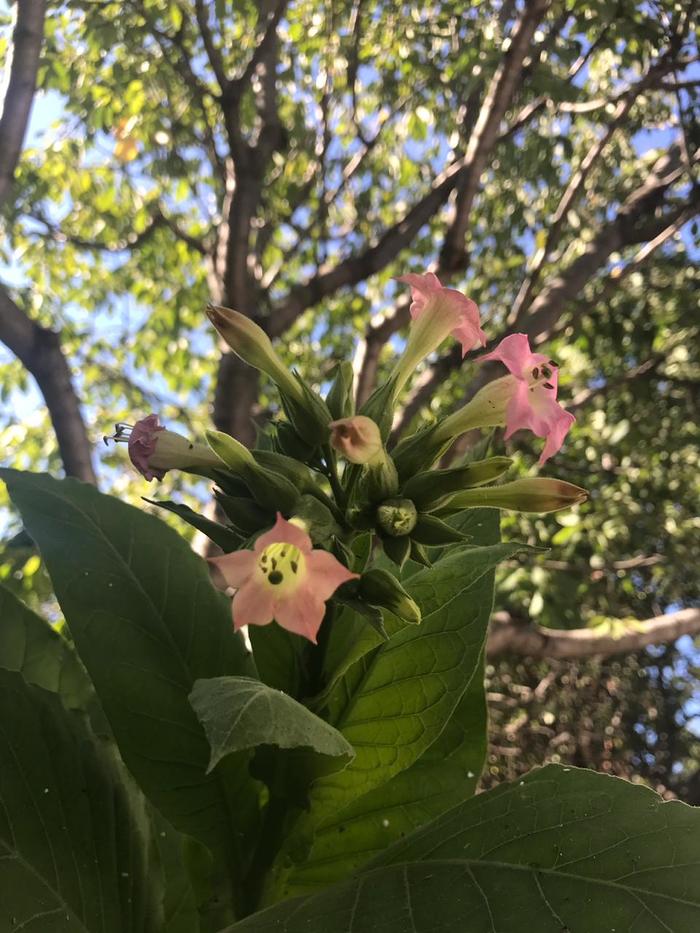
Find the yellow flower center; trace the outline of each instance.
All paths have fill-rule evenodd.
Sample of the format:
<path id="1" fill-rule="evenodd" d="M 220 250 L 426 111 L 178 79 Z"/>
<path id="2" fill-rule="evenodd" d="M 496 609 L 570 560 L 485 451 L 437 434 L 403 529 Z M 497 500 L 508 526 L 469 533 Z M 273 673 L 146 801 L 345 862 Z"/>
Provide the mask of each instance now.
<path id="1" fill-rule="evenodd" d="M 258 559 L 258 569 L 264 579 L 265 583 L 281 595 L 285 591 L 296 588 L 303 578 L 306 568 L 305 557 L 299 549 L 289 543 L 274 543 L 265 548 Z"/>

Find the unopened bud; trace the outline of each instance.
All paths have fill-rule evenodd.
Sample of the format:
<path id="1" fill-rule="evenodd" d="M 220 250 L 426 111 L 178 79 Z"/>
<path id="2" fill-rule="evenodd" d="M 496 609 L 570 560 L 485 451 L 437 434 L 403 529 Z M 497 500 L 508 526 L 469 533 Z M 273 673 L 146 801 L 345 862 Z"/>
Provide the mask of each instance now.
<path id="1" fill-rule="evenodd" d="M 476 461 L 460 467 L 450 469 L 429 471 L 417 474 L 407 481 L 402 489 L 403 494 L 412 499 L 421 511 L 429 511 L 447 503 L 454 494 L 469 488 L 480 486 L 495 480 L 508 470 L 513 461 L 506 457 L 494 457 L 486 460 Z"/>
<path id="2" fill-rule="evenodd" d="M 539 477 L 518 480 L 498 486 L 466 490 L 455 495 L 446 507 L 451 511 L 473 507 L 491 507 L 521 512 L 548 513 L 568 508 L 585 500 L 589 494 L 585 489 L 555 478 Z"/>
<path id="3" fill-rule="evenodd" d="M 375 568 L 361 575 L 358 589 L 359 595 L 370 604 L 387 609 L 405 621 L 411 624 L 419 624 L 421 620 L 421 612 L 419 607 L 393 575 L 384 569 Z"/>
<path id="4" fill-rule="evenodd" d="M 268 335 L 247 316 L 234 310 L 220 306 L 209 305 L 206 310 L 208 318 L 231 349 L 242 359 L 250 365 L 267 374 L 274 383 L 290 397 L 301 403 L 303 399 L 302 390 L 275 351 Z"/>
<path id="5" fill-rule="evenodd" d="M 392 537 L 403 537 L 409 535 L 416 525 L 417 519 L 417 511 L 415 505 L 410 499 L 399 498 L 385 500 L 377 509 L 377 523 L 383 532 Z"/>
<path id="6" fill-rule="evenodd" d="M 379 428 L 373 420 L 365 416 L 357 415 L 352 417 L 337 420 L 330 423 L 331 435 L 330 442 L 332 447 L 339 451 L 345 459 L 355 464 L 365 464 L 382 457 L 383 445 Z"/>
<path id="7" fill-rule="evenodd" d="M 208 431 L 205 436 L 211 448 L 219 460 L 218 467 L 224 465 L 230 469 L 234 476 L 238 477 L 245 483 L 253 497 L 259 504 L 286 512 L 291 511 L 298 500 L 300 493 L 293 483 L 284 476 L 259 464 L 248 449 L 234 438 L 224 433 L 216 431 Z"/>

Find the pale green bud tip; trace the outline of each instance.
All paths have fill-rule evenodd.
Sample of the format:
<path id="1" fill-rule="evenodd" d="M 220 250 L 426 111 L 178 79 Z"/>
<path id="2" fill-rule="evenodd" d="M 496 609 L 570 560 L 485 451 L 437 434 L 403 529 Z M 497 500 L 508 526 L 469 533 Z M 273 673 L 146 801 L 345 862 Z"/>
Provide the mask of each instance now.
<path id="1" fill-rule="evenodd" d="M 397 579 L 387 571 L 379 568 L 375 568 L 362 575 L 359 586 L 359 594 L 366 602 L 379 607 L 386 608 L 410 624 L 419 624 L 422 618 L 420 608 L 405 590 Z"/>
<path id="2" fill-rule="evenodd" d="M 292 376 L 275 351 L 269 338 L 263 329 L 244 314 L 222 306 L 208 305 L 206 311 L 208 318 L 231 349 L 247 363 L 265 373 L 284 391 L 298 400 L 303 400 L 301 391 Z"/>
<path id="3" fill-rule="evenodd" d="M 383 446 L 379 427 L 372 419 L 361 415 L 350 417 L 330 422 L 331 435 L 330 440 L 331 446 L 341 453 L 347 460 L 355 464 L 362 464 L 369 463 L 381 455 Z"/>
<path id="4" fill-rule="evenodd" d="M 394 498 L 384 501 L 377 509 L 377 521 L 380 528 L 387 534 L 393 537 L 402 537 L 410 534 L 417 522 L 417 510 L 411 499 Z"/>

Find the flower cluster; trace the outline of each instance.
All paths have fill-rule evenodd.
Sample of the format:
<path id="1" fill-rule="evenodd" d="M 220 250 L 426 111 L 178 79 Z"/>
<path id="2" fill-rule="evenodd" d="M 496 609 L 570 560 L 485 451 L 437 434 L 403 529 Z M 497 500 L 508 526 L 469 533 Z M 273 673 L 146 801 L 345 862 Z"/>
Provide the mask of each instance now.
<path id="1" fill-rule="evenodd" d="M 395 574 L 380 568 L 365 569 L 375 540 L 399 570 L 408 559 L 430 566 L 430 549 L 465 541 L 450 519 L 464 509 L 477 506 L 543 512 L 569 507 L 585 498 L 585 491 L 557 479 L 535 478 L 491 485 L 512 465 L 508 457 L 493 457 L 444 470 L 433 467 L 459 436 L 478 428 L 505 427 L 505 441 L 522 428 L 544 439 L 540 465 L 558 452 L 574 419 L 557 401 L 559 365 L 531 348 L 526 334 L 510 334 L 476 361 L 503 364 L 507 373 L 486 383 L 465 406 L 388 449 L 387 440 L 397 398 L 421 362 L 451 335 L 460 343 L 463 355 L 487 344 L 476 303 L 454 289 L 444 287 L 433 273 L 404 275 L 398 280 L 410 287 L 412 320 L 405 348 L 384 385 L 356 413 L 350 364 L 340 364 L 329 392 L 323 398 L 282 362 L 264 331 L 248 317 L 223 307 L 209 307 L 207 315 L 225 341 L 243 360 L 262 371 L 278 386 L 284 418 L 270 429 L 264 448 L 249 450 L 227 435 L 209 430 L 204 446 L 163 428 L 152 414 L 132 426 L 119 424 L 114 439 L 127 442 L 132 463 L 148 479 L 161 479 L 167 470 L 176 468 L 210 478 L 226 521 L 223 526 L 181 509 L 180 514 L 206 533 L 227 553 L 209 559 L 213 581 L 232 596 L 234 628 L 276 624 L 315 643 L 324 618 L 343 604 L 361 612 L 382 636 L 384 612 L 412 624 L 420 622 L 420 611 Z"/>

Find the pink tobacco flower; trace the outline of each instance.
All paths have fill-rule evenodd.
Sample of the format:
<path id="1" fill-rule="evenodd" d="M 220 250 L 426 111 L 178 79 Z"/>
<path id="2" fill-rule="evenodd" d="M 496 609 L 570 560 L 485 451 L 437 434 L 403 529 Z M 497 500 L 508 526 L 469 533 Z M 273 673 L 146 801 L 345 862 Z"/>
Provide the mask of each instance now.
<path id="1" fill-rule="evenodd" d="M 116 433 L 110 438 L 105 437 L 105 441 L 127 442 L 129 456 L 134 466 L 147 480 L 162 479 L 167 471 L 174 468 L 198 473 L 205 469 L 220 467 L 222 463 L 209 448 L 169 430 L 160 425 L 156 414 L 151 414 L 132 425 L 121 423 L 116 425 Z"/>
<path id="2" fill-rule="evenodd" d="M 486 337 L 480 326 L 479 310 L 477 304 L 455 289 L 442 286 L 437 276 L 433 273 L 418 274 L 410 273 L 397 278 L 397 281 L 408 284 L 411 288 L 411 299 L 410 312 L 413 322 L 425 318 L 424 324 L 430 322 L 436 334 L 442 334 L 439 343 L 450 333 L 461 343 L 463 356 L 477 344 L 486 346 Z"/>
<path id="3" fill-rule="evenodd" d="M 138 471 L 149 481 L 155 478 L 161 480 L 165 474 L 167 469 L 155 467 L 149 463 L 156 450 L 158 433 L 166 429 L 160 425 L 157 414 L 152 414 L 136 422 L 128 437 L 128 451 L 131 461 Z"/>
<path id="4" fill-rule="evenodd" d="M 236 589 L 232 604 L 233 621 L 235 631 L 246 625 L 266 625 L 274 620 L 288 631 L 304 636 L 314 643 L 325 613 L 325 603 L 340 585 L 359 576 L 352 573 L 331 554 L 323 549 L 313 549 L 311 540 L 307 533 L 277 513 L 276 523 L 272 529 L 258 537 L 252 550 L 242 550 L 208 560 L 227 585 Z"/>
<path id="5" fill-rule="evenodd" d="M 481 361 L 497 360 L 504 364 L 514 378 L 505 410 L 506 439 L 521 428 L 529 429 L 538 436 L 546 438 L 545 445 L 539 460 L 541 466 L 561 448 L 565 437 L 575 419 L 573 415 L 565 410 L 556 400 L 558 387 L 558 365 L 541 353 L 532 353 L 527 334 L 513 334 L 504 338 L 494 351 L 481 357 Z"/>

